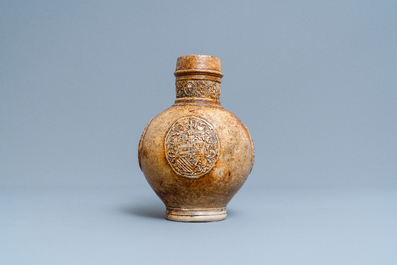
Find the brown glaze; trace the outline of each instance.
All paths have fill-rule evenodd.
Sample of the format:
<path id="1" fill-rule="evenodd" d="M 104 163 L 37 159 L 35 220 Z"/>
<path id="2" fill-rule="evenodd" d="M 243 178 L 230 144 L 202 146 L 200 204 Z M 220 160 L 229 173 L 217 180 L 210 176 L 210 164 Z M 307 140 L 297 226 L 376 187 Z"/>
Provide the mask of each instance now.
<path id="1" fill-rule="evenodd" d="M 220 83 L 222 76 L 220 59 L 215 57 L 202 55 L 189 55 L 178 58 L 175 74 L 176 78 L 176 91 L 177 97 L 175 104 L 152 119 L 145 128 L 140 140 L 138 154 L 140 167 L 150 185 L 167 207 L 166 219 L 177 221 L 184 221 L 197 222 L 222 220 L 226 218 L 226 206 L 245 181 L 252 169 L 254 162 L 254 149 L 252 139 L 246 126 L 234 115 L 222 107 L 219 100 L 220 92 Z"/>

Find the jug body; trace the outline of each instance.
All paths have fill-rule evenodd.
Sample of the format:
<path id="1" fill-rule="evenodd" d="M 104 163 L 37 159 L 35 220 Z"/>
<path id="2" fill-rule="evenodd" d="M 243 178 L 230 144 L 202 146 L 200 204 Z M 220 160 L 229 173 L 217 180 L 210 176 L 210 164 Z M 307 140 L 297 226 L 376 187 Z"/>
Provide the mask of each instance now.
<path id="1" fill-rule="evenodd" d="M 227 217 L 226 206 L 244 183 L 251 171 L 254 163 L 254 149 L 252 140 L 249 132 L 245 125 L 234 115 L 222 107 L 220 103 L 220 82 L 222 75 L 219 59 L 211 56 L 195 55 L 178 57 L 176 73 L 176 94 L 177 98 L 174 105 L 160 113 L 148 123 L 140 139 L 138 154 L 139 164 L 149 184 L 166 206 L 166 219 L 174 221 L 191 222 L 221 221 Z"/>

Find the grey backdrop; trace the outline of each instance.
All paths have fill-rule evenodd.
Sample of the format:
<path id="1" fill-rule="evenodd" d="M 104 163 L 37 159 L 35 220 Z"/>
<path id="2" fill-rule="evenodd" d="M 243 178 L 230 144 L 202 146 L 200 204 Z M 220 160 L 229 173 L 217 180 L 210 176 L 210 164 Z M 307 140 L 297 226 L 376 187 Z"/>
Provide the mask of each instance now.
<path id="1" fill-rule="evenodd" d="M 149 119 L 171 105 L 175 98 L 173 73 L 177 56 L 192 54 L 206 54 L 221 57 L 224 74 L 221 99 L 224 107 L 236 114 L 250 129 L 256 148 L 256 166 L 246 185 L 261 186 L 397 185 L 397 121 L 397 4 L 393 1 L 173 1 L 25 1 L 2 1 L 0 5 L 0 142 L 1 186 L 95 186 L 146 185 L 137 163 L 137 145 L 142 131 Z"/>
<path id="2" fill-rule="evenodd" d="M 266 261 L 270 264 L 396 264 L 397 182 L 397 1 L 348 1 L 0 1 L 0 216 L 0 253 L 0 263 L 11 264 L 142 264 L 177 260 L 172 254 L 177 249 L 181 259 L 199 263 L 202 257 L 188 247 L 208 254 L 211 261 L 256 264 Z M 147 184 L 137 163 L 137 147 L 140 135 L 150 118 L 172 105 L 175 98 L 173 74 L 177 57 L 189 54 L 207 54 L 221 58 L 224 75 L 221 99 L 223 106 L 239 117 L 250 129 L 256 149 L 256 164 L 244 187 L 230 205 L 228 220 L 215 224 L 177 224 L 162 220 L 164 208 Z"/>

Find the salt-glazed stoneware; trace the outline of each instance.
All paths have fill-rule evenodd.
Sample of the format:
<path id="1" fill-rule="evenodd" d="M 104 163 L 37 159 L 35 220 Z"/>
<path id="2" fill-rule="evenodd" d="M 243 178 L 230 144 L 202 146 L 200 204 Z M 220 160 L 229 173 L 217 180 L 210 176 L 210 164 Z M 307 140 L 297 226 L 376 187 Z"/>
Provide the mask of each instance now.
<path id="1" fill-rule="evenodd" d="M 227 217 L 226 208 L 227 204 L 242 186 L 253 168 L 254 160 L 254 146 L 248 129 L 236 116 L 222 107 L 220 102 L 222 70 L 220 58 L 204 55 L 187 55 L 178 58 L 175 72 L 176 82 L 176 103 L 150 120 L 143 132 L 139 144 L 138 153 L 139 165 L 150 185 L 166 206 L 166 219 L 174 221 L 189 222 L 206 222 L 223 220 Z"/>

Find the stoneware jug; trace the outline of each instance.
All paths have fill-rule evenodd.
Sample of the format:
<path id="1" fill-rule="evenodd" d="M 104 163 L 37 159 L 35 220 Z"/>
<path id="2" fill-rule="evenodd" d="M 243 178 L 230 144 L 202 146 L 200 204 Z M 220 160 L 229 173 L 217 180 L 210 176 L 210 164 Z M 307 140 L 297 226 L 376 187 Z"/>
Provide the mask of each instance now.
<path id="1" fill-rule="evenodd" d="M 178 58 L 175 72 L 176 82 L 176 101 L 172 106 L 151 119 L 144 130 L 140 139 L 138 150 L 139 165 L 150 185 L 166 206 L 166 219 L 174 221 L 189 222 L 206 222 L 223 220 L 227 217 L 226 208 L 227 204 L 242 186 L 250 173 L 254 163 L 254 148 L 250 134 L 246 126 L 233 114 L 222 107 L 220 102 L 222 70 L 220 58 L 204 55 L 187 55 Z"/>

